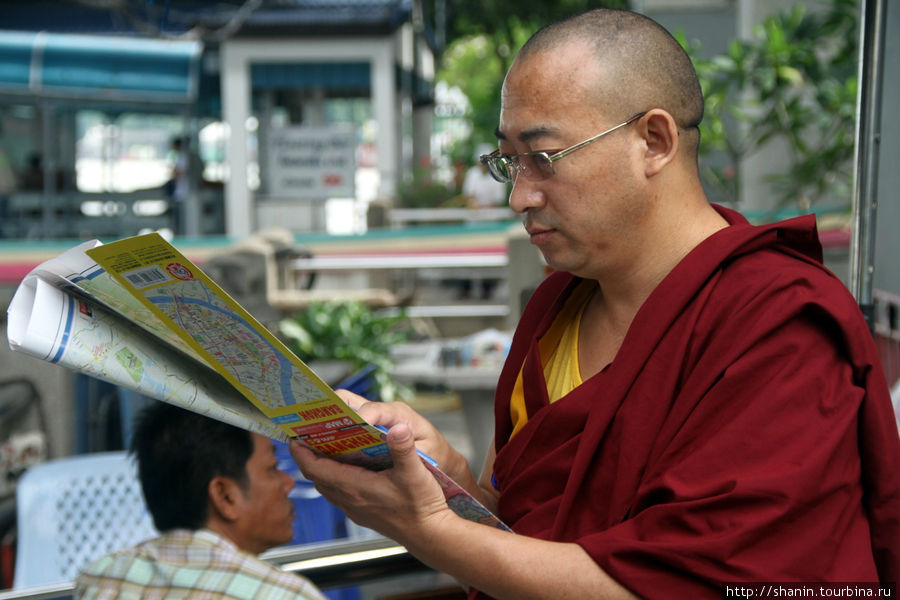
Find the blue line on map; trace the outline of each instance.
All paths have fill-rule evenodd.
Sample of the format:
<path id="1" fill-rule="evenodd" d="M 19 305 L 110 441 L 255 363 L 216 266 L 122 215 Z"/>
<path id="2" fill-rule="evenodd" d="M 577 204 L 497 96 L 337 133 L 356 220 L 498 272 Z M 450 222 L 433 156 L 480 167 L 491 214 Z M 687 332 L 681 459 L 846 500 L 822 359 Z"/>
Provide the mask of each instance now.
<path id="1" fill-rule="evenodd" d="M 254 327 L 234 312 L 216 306 L 207 301 L 185 297 L 180 297 L 180 301 L 186 304 L 195 304 L 224 315 L 243 324 L 267 346 L 271 349 L 273 354 L 279 360 L 280 374 L 279 379 L 281 392 L 285 405 L 290 405 L 296 403 L 292 393 L 291 384 L 295 366 L 280 352 L 273 347 L 271 343 L 259 334 Z M 174 298 L 167 296 L 146 297 L 155 305 L 174 303 Z"/>
<path id="2" fill-rule="evenodd" d="M 57 352 L 52 359 L 51 362 L 55 363 L 59 361 L 64 353 L 70 336 L 74 318 L 74 313 L 75 301 L 66 295 L 66 299 L 68 302 L 68 306 L 66 320 L 61 341 Z"/>
<path id="3" fill-rule="evenodd" d="M 95 278 L 104 273 L 105 273 L 105 270 L 96 266 L 89 268 L 88 272 L 84 275 L 79 275 L 70 277 L 70 281 L 73 283 L 77 283 L 83 280 L 90 280 Z M 93 269 L 92 271 L 89 269 Z"/>
<path id="4" fill-rule="evenodd" d="M 87 279 L 93 279 L 106 272 L 105 271 L 105 270 L 101 268 L 97 268 L 96 270 L 86 273 L 88 274 L 84 277 Z"/>

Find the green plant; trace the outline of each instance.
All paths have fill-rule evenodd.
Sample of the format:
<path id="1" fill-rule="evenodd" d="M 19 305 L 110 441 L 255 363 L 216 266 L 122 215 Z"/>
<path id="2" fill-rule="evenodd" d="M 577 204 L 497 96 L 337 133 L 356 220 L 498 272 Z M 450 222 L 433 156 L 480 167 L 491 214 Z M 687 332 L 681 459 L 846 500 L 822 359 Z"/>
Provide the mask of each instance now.
<path id="1" fill-rule="evenodd" d="M 857 0 L 829 0 L 820 10 L 808 11 L 802 3 L 767 19 L 754 28 L 751 39 L 734 40 L 725 54 L 709 59 L 698 58 L 699 45 L 683 43 L 694 61 L 704 92 L 706 112 L 701 128 L 701 156 L 707 157 L 716 152 L 725 154 L 724 166 L 701 160 L 703 179 L 716 188 L 726 202 L 736 202 L 741 188 L 741 160 L 774 140 L 779 140 L 787 147 L 788 158 L 784 169 L 767 177 L 781 207 L 793 205 L 805 212 L 823 198 L 841 198 L 849 202 L 852 179 L 857 58 Z"/>
<path id="2" fill-rule="evenodd" d="M 461 192 L 453 185 L 443 183 L 439 179 L 436 169 L 429 164 L 421 164 L 414 167 L 412 179 L 400 183 L 397 187 L 397 197 L 399 206 L 406 208 L 433 208 L 442 206 L 455 197 Z"/>
<path id="3" fill-rule="evenodd" d="M 363 303 L 356 301 L 331 301 L 311 304 L 304 310 L 280 321 L 279 330 L 289 348 L 303 361 L 339 360 L 348 361 L 357 369 L 374 364 L 373 376 L 381 399 L 387 401 L 409 396 L 410 390 L 394 381 L 390 375 L 392 364 L 390 353 L 392 345 L 406 341 L 409 336 L 408 319 L 404 313 L 389 316 L 377 313 Z"/>
<path id="4" fill-rule="evenodd" d="M 519 49 L 531 35 L 543 26 L 585 10 L 601 7 L 627 8 L 628 2 L 624 0 L 557 0 L 551 3 L 544 0 L 458 0 L 442 2 L 447 19 L 442 23 L 435 23 L 436 33 L 446 33 L 447 46 L 441 54 L 437 79 L 461 90 L 470 102 L 465 118 L 471 126 L 470 143 L 456 156 L 469 164 L 474 148 L 480 143 L 497 143 L 494 134 L 499 114 L 500 91 L 503 79 Z M 424 0 L 425 14 L 437 15 L 438 0 Z"/>

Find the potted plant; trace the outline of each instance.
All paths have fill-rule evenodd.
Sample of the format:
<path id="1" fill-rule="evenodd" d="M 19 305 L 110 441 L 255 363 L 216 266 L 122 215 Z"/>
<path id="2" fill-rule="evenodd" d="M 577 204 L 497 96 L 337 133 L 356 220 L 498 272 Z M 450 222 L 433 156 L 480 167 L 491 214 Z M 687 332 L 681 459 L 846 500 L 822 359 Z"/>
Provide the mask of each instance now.
<path id="1" fill-rule="evenodd" d="M 316 364 L 325 361 L 342 361 L 356 371 L 366 368 L 366 375 L 374 380 L 375 385 L 370 398 L 386 401 L 408 397 L 411 391 L 405 386 L 393 381 L 390 375 L 392 366 L 391 349 L 394 345 L 406 341 L 410 333 L 409 321 L 404 312 L 392 316 L 377 312 L 360 301 L 334 300 L 309 305 L 306 309 L 280 321 L 279 331 L 287 346 L 302 360 L 317 370 Z"/>

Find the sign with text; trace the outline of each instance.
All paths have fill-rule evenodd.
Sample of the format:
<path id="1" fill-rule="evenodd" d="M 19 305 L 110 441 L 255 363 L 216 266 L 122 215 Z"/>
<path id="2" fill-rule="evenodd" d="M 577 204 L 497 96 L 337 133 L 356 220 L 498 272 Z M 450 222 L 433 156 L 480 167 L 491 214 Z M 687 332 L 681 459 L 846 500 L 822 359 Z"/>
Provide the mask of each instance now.
<path id="1" fill-rule="evenodd" d="M 272 196 L 323 199 L 338 197 L 355 197 L 355 133 L 351 127 L 314 127 L 298 126 L 271 130 L 270 135 L 268 181 L 268 194 Z"/>

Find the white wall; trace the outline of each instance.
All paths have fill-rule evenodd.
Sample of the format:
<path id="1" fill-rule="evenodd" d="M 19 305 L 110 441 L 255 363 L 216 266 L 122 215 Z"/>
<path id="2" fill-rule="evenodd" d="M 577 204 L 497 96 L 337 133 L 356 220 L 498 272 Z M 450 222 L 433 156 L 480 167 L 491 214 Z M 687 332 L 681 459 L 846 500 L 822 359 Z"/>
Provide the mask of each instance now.
<path id="1" fill-rule="evenodd" d="M 876 239 L 874 288 L 900 295 L 900 167 L 900 105 L 897 101 L 900 96 L 900 61 L 896 60 L 900 53 L 900 7 L 894 0 L 883 2 L 886 7 L 886 30 L 885 41 L 880 145 L 878 178 L 876 188 L 878 204 L 875 233 Z"/>

